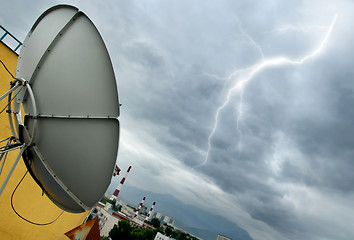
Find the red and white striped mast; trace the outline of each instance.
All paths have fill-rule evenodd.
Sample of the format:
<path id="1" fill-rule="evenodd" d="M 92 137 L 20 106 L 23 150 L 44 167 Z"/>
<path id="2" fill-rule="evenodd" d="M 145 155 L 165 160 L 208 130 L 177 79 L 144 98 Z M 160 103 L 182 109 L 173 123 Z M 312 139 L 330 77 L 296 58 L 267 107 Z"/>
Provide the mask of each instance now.
<path id="1" fill-rule="evenodd" d="M 111 200 L 115 200 L 117 197 L 124 183 L 127 176 L 131 169 L 131 167 L 130 165 L 127 171 L 124 176 L 120 182 L 120 183 L 114 192 L 110 199 Z"/>
<path id="2" fill-rule="evenodd" d="M 157 202 L 153 202 L 152 206 L 151 206 L 150 210 L 147 215 L 144 221 L 146 222 L 146 220 L 147 222 L 151 214 L 156 203 Z"/>
<path id="3" fill-rule="evenodd" d="M 134 216 L 134 218 L 136 218 L 145 200 L 145 196 L 144 196 L 141 203 L 140 203 L 136 212 Z"/>

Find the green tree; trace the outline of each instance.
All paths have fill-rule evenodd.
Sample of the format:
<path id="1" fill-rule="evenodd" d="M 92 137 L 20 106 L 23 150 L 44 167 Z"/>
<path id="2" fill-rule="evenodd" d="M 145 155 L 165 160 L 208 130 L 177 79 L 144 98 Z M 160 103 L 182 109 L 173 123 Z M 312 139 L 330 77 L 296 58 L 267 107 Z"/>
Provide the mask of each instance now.
<path id="1" fill-rule="evenodd" d="M 178 234 L 177 231 L 172 231 L 170 237 L 175 238 L 173 239 L 177 239 Z"/>
<path id="2" fill-rule="evenodd" d="M 109 237 L 113 240 L 129 240 L 133 239 L 131 235 L 132 229 L 132 228 L 129 222 L 125 220 L 120 220 L 118 223 L 118 227 L 117 224 L 115 224 L 109 233 Z"/>
<path id="3" fill-rule="evenodd" d="M 167 226 L 165 230 L 165 232 L 167 236 L 171 236 L 172 232 L 173 232 L 173 228 L 169 226 Z"/>
<path id="4" fill-rule="evenodd" d="M 101 203 L 106 204 L 107 201 L 108 203 L 109 199 L 106 197 L 104 195 L 100 201 Z"/>
<path id="5" fill-rule="evenodd" d="M 145 238 L 143 239 L 149 240 L 153 240 L 156 234 L 156 232 L 151 229 L 146 228 L 145 230 L 144 228 L 144 236 Z"/>
<path id="6" fill-rule="evenodd" d="M 118 212 L 119 211 L 119 207 L 115 205 L 113 205 L 112 208 L 113 211 Z"/>
<path id="7" fill-rule="evenodd" d="M 115 224 L 112 229 L 111 229 L 109 233 L 109 237 L 112 239 L 118 239 L 120 234 L 120 232 L 118 228 L 117 224 Z"/>
<path id="8" fill-rule="evenodd" d="M 114 207 L 116 204 L 116 199 L 110 200 L 110 198 L 107 202 L 111 203 Z"/>
<path id="9" fill-rule="evenodd" d="M 156 218 L 153 218 L 151 221 L 152 226 L 156 228 L 160 227 L 160 220 Z"/>
<path id="10" fill-rule="evenodd" d="M 156 234 L 157 233 L 153 230 L 147 228 L 139 229 L 140 228 L 135 228 L 131 233 L 132 239 L 137 240 L 153 240 Z"/>
<path id="11" fill-rule="evenodd" d="M 188 238 L 187 239 L 187 234 L 183 232 L 180 232 L 179 236 L 178 236 L 177 240 L 187 240 Z"/>
<path id="12" fill-rule="evenodd" d="M 164 229 L 160 226 L 158 227 L 156 227 L 155 230 L 156 233 L 159 232 L 165 235 L 165 233 Z"/>
<path id="13" fill-rule="evenodd" d="M 177 240 L 192 240 L 197 239 L 188 234 L 184 232 L 177 230 L 174 231 L 172 231 L 170 235 L 170 237 L 171 237 Z"/>

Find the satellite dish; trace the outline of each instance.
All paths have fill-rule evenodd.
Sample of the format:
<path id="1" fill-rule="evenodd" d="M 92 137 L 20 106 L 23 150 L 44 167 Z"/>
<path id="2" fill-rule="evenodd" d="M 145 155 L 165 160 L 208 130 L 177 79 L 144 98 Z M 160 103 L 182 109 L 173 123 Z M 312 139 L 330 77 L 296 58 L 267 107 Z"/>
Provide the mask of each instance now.
<path id="1" fill-rule="evenodd" d="M 16 136 L 22 144 L 22 156 L 29 171 L 37 183 L 54 203 L 64 210 L 71 212 L 82 212 L 90 209 L 101 199 L 109 185 L 116 161 L 119 141 L 119 106 L 117 86 L 111 61 L 103 40 L 95 26 L 86 15 L 73 6 L 65 5 L 57 5 L 44 12 L 35 23 L 25 39 L 19 56 L 16 73 L 17 97 L 14 112 L 17 116 L 17 129 Z M 20 108 L 21 103 L 24 110 L 24 123 L 22 123 Z"/>

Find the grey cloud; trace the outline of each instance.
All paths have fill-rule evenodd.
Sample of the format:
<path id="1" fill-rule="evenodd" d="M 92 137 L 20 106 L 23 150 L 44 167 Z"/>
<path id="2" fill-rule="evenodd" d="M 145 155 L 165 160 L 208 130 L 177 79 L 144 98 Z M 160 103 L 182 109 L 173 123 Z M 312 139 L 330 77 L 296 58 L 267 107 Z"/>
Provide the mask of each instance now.
<path id="1" fill-rule="evenodd" d="M 82 4 L 90 17 L 98 25 L 110 51 L 118 80 L 123 120 L 126 115 L 134 121 L 131 125 L 121 122 L 122 126 L 139 126 L 187 169 L 195 167 L 204 161 L 208 147 L 208 138 L 212 131 L 217 109 L 225 101 L 227 92 L 241 75 L 227 78 L 234 70 L 253 66 L 262 60 L 261 52 L 265 57 L 286 56 L 297 59 L 312 51 L 327 29 L 314 29 L 310 31 L 290 30 L 281 32 L 276 29 L 291 24 L 297 28 L 307 24 L 321 26 L 329 24 L 336 10 L 341 10 L 337 3 L 326 1 L 332 8 L 305 1 L 223 1 L 216 3 L 212 1 L 152 1 L 148 2 L 126 1 L 117 3 L 112 1 L 105 4 L 98 3 Z M 207 164 L 193 169 L 211 181 L 223 191 L 235 197 L 235 202 L 221 208 L 237 205 L 248 213 L 252 218 L 265 224 L 280 234 L 283 239 L 338 239 L 342 235 L 330 230 L 331 224 L 314 213 L 306 214 L 289 201 L 283 201 L 291 189 L 278 188 L 287 184 L 326 194 L 333 193 L 341 199 L 351 198 L 353 191 L 353 117 L 353 63 L 351 15 L 343 9 L 334 31 L 323 53 L 301 65 L 275 66 L 262 71 L 246 84 L 243 94 L 243 114 L 237 129 L 237 120 L 240 101 L 240 91 L 232 93 L 230 104 L 226 105 L 220 113 L 216 130 L 210 142 L 211 147 Z M 350 237 L 351 231 L 344 222 L 338 221 L 333 226 L 342 226 L 343 239 Z M 150 165 L 149 170 L 152 175 L 159 175 L 159 170 Z M 38 16 L 20 8 L 26 15 L 26 19 Z M 37 2 L 36 11 L 42 11 L 43 2 Z M 340 3 L 353 10 L 353 5 L 348 2 Z M 137 134 L 136 129 L 126 128 L 131 134 Z M 196 188 L 194 196 L 201 196 Z M 340 218 L 338 210 L 333 218 Z M 335 207 L 337 203 L 333 201 L 330 206 Z M 352 207 L 345 205 L 348 210 Z"/>
<path id="2" fill-rule="evenodd" d="M 266 182 L 272 178 L 281 183 L 299 184 L 318 189 L 326 188 L 343 191 L 351 191 L 350 183 L 352 178 L 349 174 L 351 170 L 349 145 L 352 141 L 350 134 L 352 115 L 344 103 L 352 102 L 350 89 L 343 97 L 343 90 L 333 83 L 344 62 L 337 61 L 335 69 L 330 71 L 331 63 L 314 61 L 300 66 L 288 66 L 268 69 L 259 74 L 246 86 L 244 94 L 244 114 L 239 126 L 242 134 L 242 151 L 238 151 L 237 146 L 240 136 L 236 128 L 237 107 L 240 100 L 236 92 L 232 97 L 232 102 L 221 112 L 216 133 L 211 140 L 212 146 L 207 164 L 197 169 L 215 181 L 222 189 L 235 195 L 243 194 L 245 200 L 239 202 L 254 218 L 263 222 L 282 233 L 284 237 L 299 239 L 303 237 L 310 239 L 316 239 L 315 235 L 322 235 L 310 220 L 302 220 L 291 206 L 280 202 L 285 193 Z M 301 33 L 300 38 L 295 40 L 296 32 L 267 34 L 275 29 L 285 16 L 278 7 L 288 10 L 293 7 L 284 3 L 273 6 L 265 6 L 260 4 L 248 5 L 244 12 L 237 11 L 219 19 L 209 18 L 197 21 L 192 17 L 204 15 L 194 13 L 186 11 L 182 17 L 178 11 L 171 11 L 170 6 L 165 6 L 172 15 L 167 18 L 165 24 L 155 19 L 147 23 L 158 23 L 159 28 L 147 28 L 153 33 L 163 30 L 163 34 L 151 35 L 147 41 L 155 42 L 155 45 L 141 45 L 136 50 L 139 54 L 135 55 L 134 51 L 126 51 L 131 54 L 130 62 L 144 66 L 139 92 L 142 96 L 136 96 L 136 103 L 143 101 L 147 88 L 151 93 L 147 108 L 136 108 L 132 114 L 138 118 L 143 117 L 153 123 L 168 128 L 167 133 L 161 134 L 157 137 L 158 141 L 168 147 L 174 155 L 188 166 L 204 160 L 202 155 L 193 153 L 191 146 L 195 145 L 202 149 L 207 149 L 207 138 L 211 131 L 217 106 L 221 104 L 224 99 L 226 79 L 209 77 L 202 74 L 213 74 L 224 77 L 234 70 L 261 61 L 260 54 L 240 33 L 237 18 L 242 19 L 242 25 L 263 49 L 266 56 L 286 55 L 296 59 L 311 51 L 322 35 L 314 39 L 310 39 L 308 34 Z M 304 163 L 297 161 L 296 156 L 287 156 L 276 176 L 269 168 L 265 160 L 272 155 L 275 141 L 274 133 L 284 132 L 302 155 Z M 298 12 L 290 12 L 285 21 L 301 25 L 305 20 L 293 21 L 301 11 L 299 6 Z M 157 71 L 164 78 L 151 82 Z M 160 51 L 162 58 L 154 58 Z M 194 19 L 186 24 L 185 19 Z M 351 85 L 346 82 L 343 86 Z M 175 32 L 181 33 L 178 37 Z M 340 159 L 333 162 L 334 158 Z"/>

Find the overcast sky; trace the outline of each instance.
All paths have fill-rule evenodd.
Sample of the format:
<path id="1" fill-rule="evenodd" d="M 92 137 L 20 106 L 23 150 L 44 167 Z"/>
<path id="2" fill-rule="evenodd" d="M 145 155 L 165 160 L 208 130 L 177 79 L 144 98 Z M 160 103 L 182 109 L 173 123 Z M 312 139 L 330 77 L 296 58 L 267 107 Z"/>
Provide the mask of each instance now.
<path id="1" fill-rule="evenodd" d="M 118 84 L 121 106 L 121 129 L 118 162 L 123 174 L 132 165 L 128 181 L 130 185 L 158 193 L 170 194 L 179 200 L 212 211 L 217 205 L 218 213 L 244 229 L 256 240 L 310 239 L 352 239 L 354 235 L 354 133 L 354 70 L 353 66 L 354 58 L 354 3 L 350 1 L 263 0 L 233 1 L 182 0 L 112 1 L 67 1 L 87 14 L 99 30 L 111 56 Z M 58 1 L 14 1 L 0 0 L 0 23 L 22 41 L 38 16 Z M 114 180 L 114 187 L 120 181 L 119 177 Z"/>

